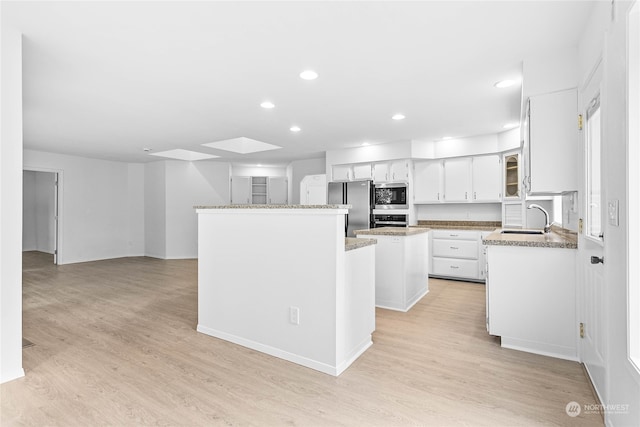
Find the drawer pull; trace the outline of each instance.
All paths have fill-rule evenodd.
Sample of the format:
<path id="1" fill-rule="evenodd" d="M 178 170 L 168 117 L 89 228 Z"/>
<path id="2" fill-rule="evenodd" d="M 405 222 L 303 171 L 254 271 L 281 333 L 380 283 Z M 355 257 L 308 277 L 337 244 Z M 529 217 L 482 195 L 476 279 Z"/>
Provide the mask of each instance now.
<path id="1" fill-rule="evenodd" d="M 450 249 L 454 250 L 458 250 L 460 248 L 456 247 L 450 246 Z"/>
<path id="2" fill-rule="evenodd" d="M 451 234 L 448 236 L 453 237 L 458 237 L 458 235 L 456 234 Z"/>
<path id="3" fill-rule="evenodd" d="M 459 267 L 460 266 L 455 266 L 451 265 L 450 268 L 453 269 L 458 269 Z"/>

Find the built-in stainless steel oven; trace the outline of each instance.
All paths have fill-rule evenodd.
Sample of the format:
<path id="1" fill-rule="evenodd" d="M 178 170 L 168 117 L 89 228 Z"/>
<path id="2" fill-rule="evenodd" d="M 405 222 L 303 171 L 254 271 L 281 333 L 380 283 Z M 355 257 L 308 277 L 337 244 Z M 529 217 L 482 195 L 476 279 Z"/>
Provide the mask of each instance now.
<path id="1" fill-rule="evenodd" d="M 374 228 L 385 227 L 407 227 L 408 225 L 407 214 L 374 214 Z"/>
<path id="2" fill-rule="evenodd" d="M 375 184 L 375 209 L 407 209 L 407 199 L 408 193 L 407 191 L 408 185 L 405 181 L 400 183 L 389 183 Z"/>

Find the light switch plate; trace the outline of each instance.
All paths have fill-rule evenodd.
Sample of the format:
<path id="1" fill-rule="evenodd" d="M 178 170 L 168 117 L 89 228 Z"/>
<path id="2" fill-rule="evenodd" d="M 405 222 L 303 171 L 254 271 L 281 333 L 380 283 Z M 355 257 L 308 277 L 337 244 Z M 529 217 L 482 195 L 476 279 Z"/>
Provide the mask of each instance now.
<path id="1" fill-rule="evenodd" d="M 607 205 L 607 215 L 609 224 L 613 226 L 619 226 L 619 201 L 617 200 L 610 200 Z"/>

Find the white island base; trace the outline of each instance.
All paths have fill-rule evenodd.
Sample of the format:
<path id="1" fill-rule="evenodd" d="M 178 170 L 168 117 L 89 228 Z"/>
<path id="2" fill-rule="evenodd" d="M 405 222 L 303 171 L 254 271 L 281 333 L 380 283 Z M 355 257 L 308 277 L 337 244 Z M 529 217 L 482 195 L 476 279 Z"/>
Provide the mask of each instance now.
<path id="1" fill-rule="evenodd" d="M 371 335 L 375 328 L 375 239 L 344 239 L 344 223 L 347 206 L 251 206 L 198 207 L 198 331 L 332 375 L 337 376 L 372 345 Z"/>
<path id="2" fill-rule="evenodd" d="M 358 237 L 367 238 L 374 238 L 379 242 L 376 246 L 376 290 L 375 301 L 376 307 L 406 312 L 412 308 L 417 302 L 429 292 L 428 283 L 428 229 L 420 228 L 383 227 L 365 230 L 359 230 L 355 232 Z"/>

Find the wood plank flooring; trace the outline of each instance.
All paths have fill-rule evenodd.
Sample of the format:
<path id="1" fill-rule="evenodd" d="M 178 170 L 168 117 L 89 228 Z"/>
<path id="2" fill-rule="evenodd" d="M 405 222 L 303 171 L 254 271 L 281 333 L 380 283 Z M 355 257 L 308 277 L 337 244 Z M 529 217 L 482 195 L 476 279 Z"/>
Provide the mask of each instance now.
<path id="1" fill-rule="evenodd" d="M 374 345 L 337 379 L 333 377 L 196 332 L 197 310 L 197 261 L 130 258 L 57 266 L 40 253 L 24 253 L 24 336 L 36 345 L 23 349 L 26 377 L 1 385 L 1 425 L 52 425 L 75 426 L 111 425 L 126 426 L 153 424 L 183 426 L 225 425 L 376 426 L 433 425 L 513 426 L 518 425 L 602 426 L 599 414 L 586 414 L 571 419 L 564 411 L 568 402 L 596 403 L 580 364 L 501 348 L 498 339 L 487 334 L 484 327 L 485 305 L 484 285 L 430 279 L 431 292 L 407 313 L 378 309 Z"/>

